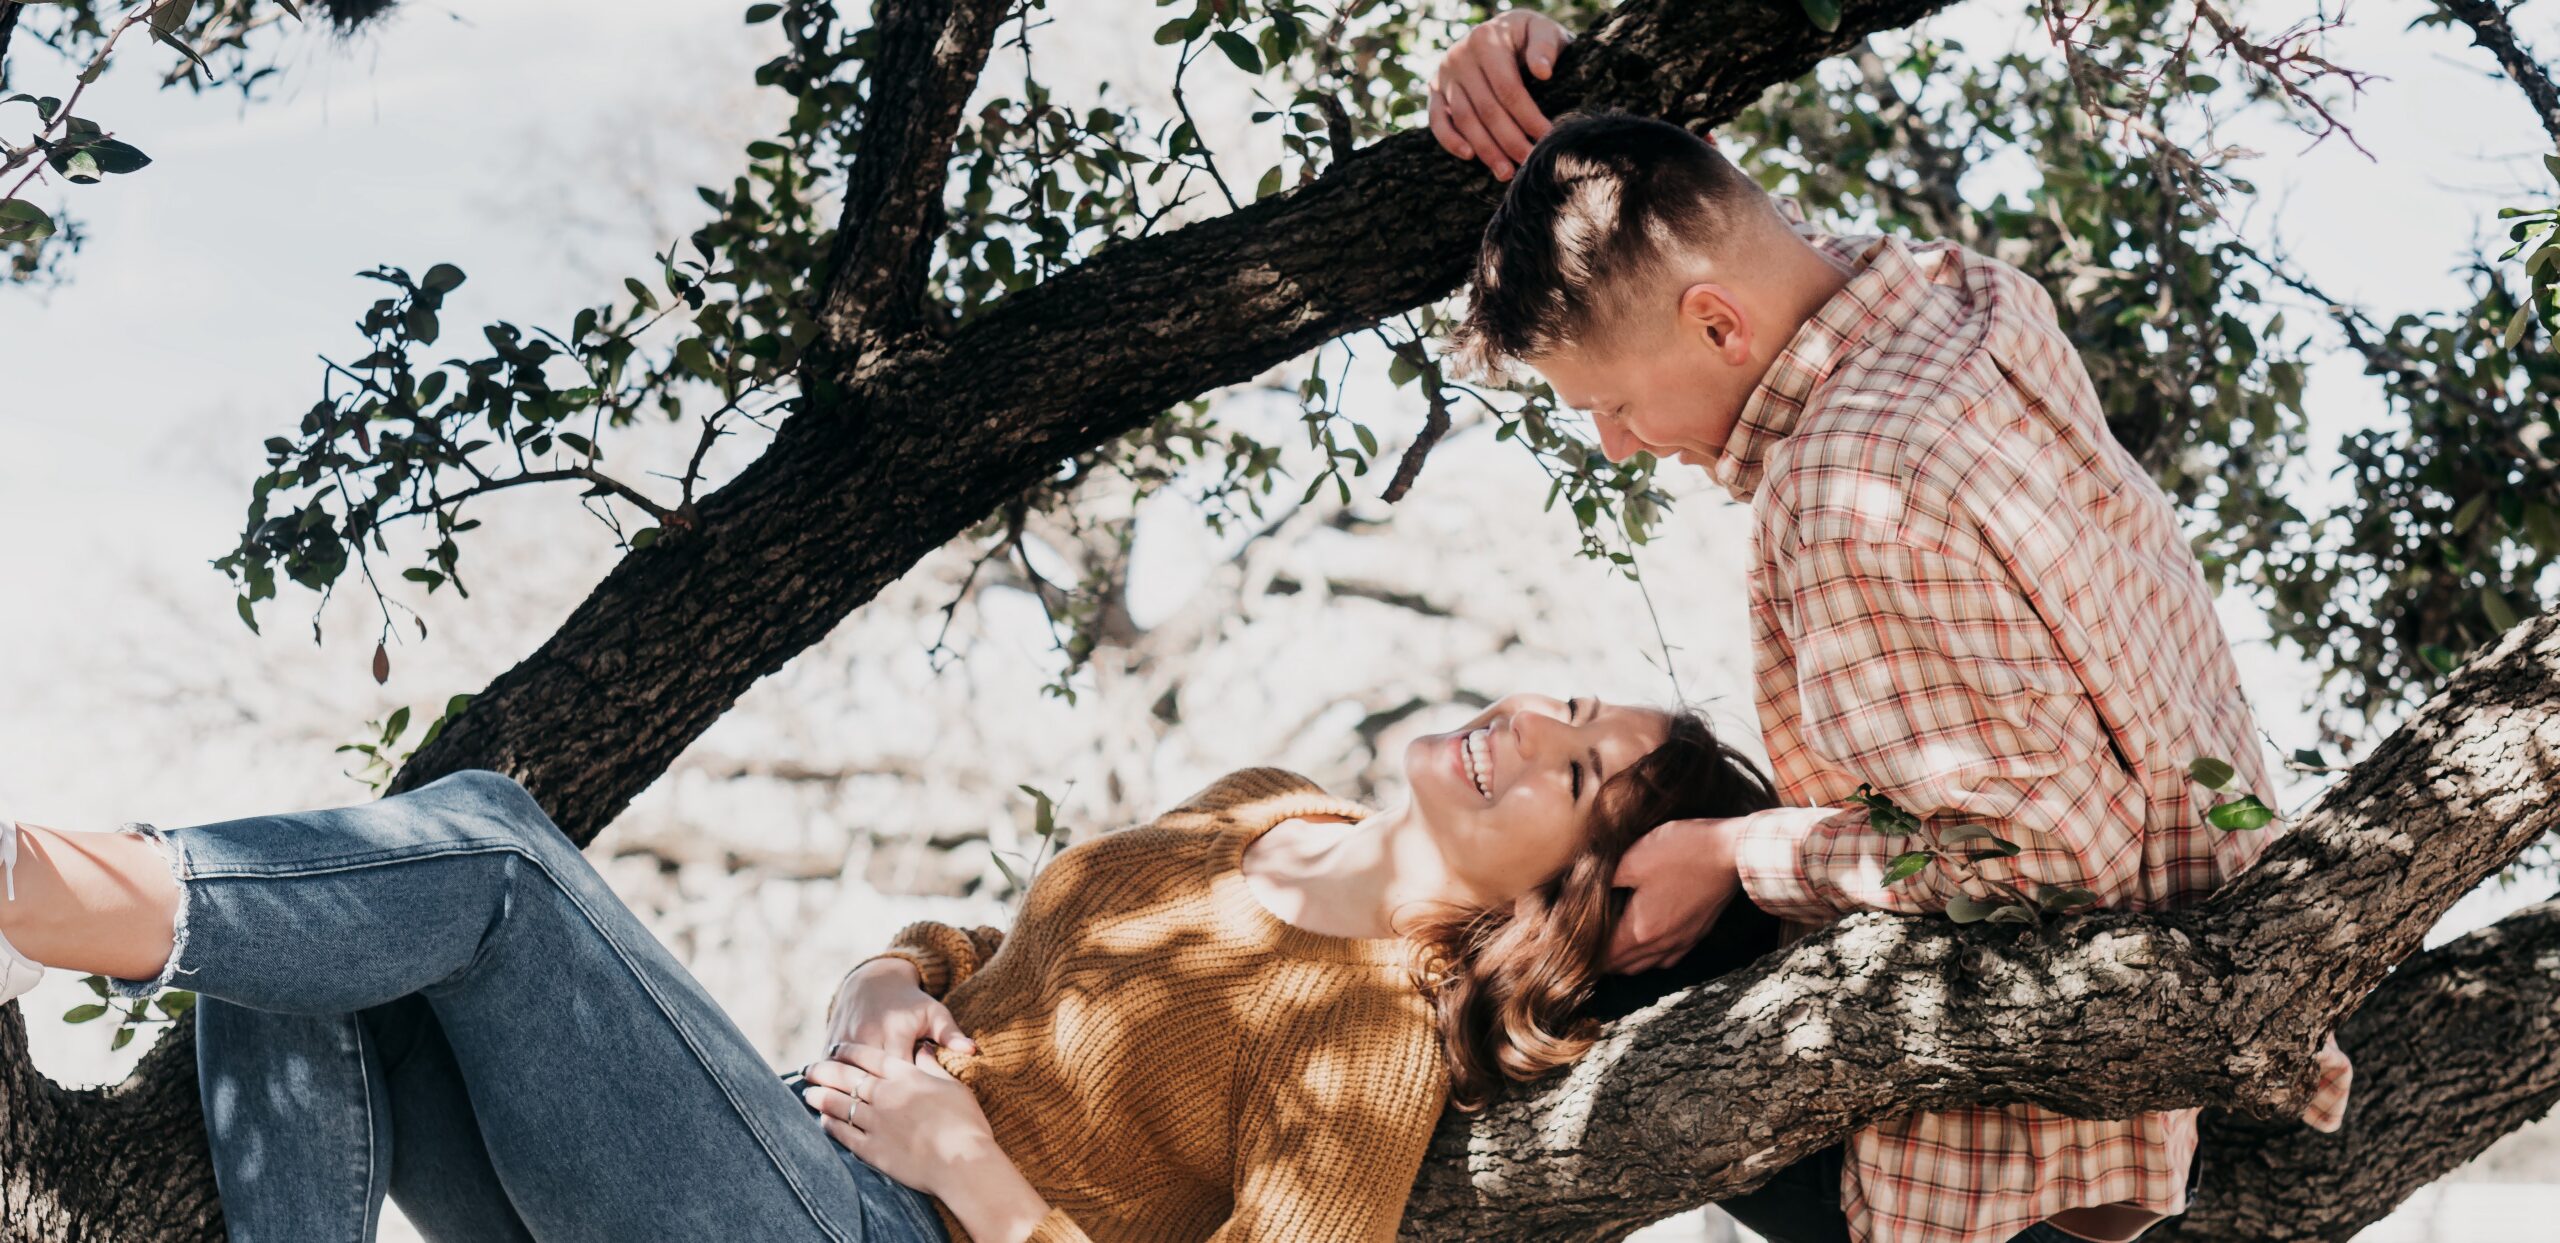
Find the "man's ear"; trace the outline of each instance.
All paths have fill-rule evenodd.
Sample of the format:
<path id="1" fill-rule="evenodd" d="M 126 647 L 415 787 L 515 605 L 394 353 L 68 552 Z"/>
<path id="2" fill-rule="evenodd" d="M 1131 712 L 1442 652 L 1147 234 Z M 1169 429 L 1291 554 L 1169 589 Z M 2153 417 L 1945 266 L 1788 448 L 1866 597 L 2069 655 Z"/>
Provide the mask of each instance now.
<path id="1" fill-rule="evenodd" d="M 1689 286 L 1683 293 L 1679 307 L 1684 329 L 1708 346 L 1729 366 L 1744 366 L 1750 359 L 1751 324 L 1739 301 L 1729 288 L 1715 283 L 1701 282 Z"/>

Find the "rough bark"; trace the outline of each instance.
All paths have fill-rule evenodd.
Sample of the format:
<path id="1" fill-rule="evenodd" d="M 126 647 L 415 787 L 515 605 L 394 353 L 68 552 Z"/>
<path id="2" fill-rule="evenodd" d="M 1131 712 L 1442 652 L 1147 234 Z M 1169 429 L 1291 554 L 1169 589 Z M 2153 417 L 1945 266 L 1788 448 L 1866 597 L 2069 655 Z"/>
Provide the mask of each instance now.
<path id="1" fill-rule="evenodd" d="M 2203 1182 L 2188 1214 L 2149 1237 L 2178 1243 L 2232 1240 L 2345 1240 L 2412 1193 L 2474 1157 L 2498 1138 L 2549 1113 L 2560 1096 L 2560 900 L 2542 904 L 2410 961 L 2392 975 L 2338 1033 L 2355 1064 L 2355 1088 L 2346 1125 L 2329 1136 L 2304 1127 L 2209 1112 L 2203 1130 Z"/>
<path id="2" fill-rule="evenodd" d="M 873 8 L 875 51 L 867 66 L 873 88 L 867 98 L 831 261 L 820 280 L 822 325 L 837 356 L 828 366 L 859 377 L 923 322 L 934 235 L 940 231 L 945 170 L 962 109 L 978 80 L 997 26 L 1012 8 L 1011 0 L 883 0 Z"/>
<path id="3" fill-rule="evenodd" d="M 2495 56 L 2503 72 L 2522 91 L 2537 118 L 2556 143 L 2560 143 L 2560 87 L 2538 59 L 2523 47 L 2508 17 L 2508 8 L 2487 0 L 2439 0 L 2442 8 L 2473 31 L 2475 43 Z"/>
<path id="4" fill-rule="evenodd" d="M 111 1243 L 145 1239 L 171 1243 L 214 1243 L 223 1237 L 218 1201 L 198 1109 L 192 1063 L 172 1068 L 179 1073 L 134 1076 L 121 1085 L 92 1091 L 67 1091 L 41 1077 L 28 1060 L 20 1005 L 0 1006 L 0 1237 L 15 1243 Z"/>
<path id="5" fill-rule="evenodd" d="M 2315 1080 L 2314 1050 L 2461 896 L 2560 824 L 2552 794 L 2560 759 L 2560 617 L 2512 630 L 2326 795 L 2259 863 L 2199 907 L 2163 916 L 2098 915 L 2067 921 L 2047 934 L 1873 914 L 1846 919 L 1752 967 L 1623 1020 L 1584 1063 L 1473 1118 L 1444 1122 L 1408 1213 L 1407 1239 L 1604 1236 L 1755 1185 L 1762 1176 L 1879 1118 L 1945 1104 L 2030 1102 L 2084 1117 L 2116 1117 L 2146 1109 L 2216 1104 L 2279 1120 L 2297 1116 Z M 2349 1033 L 2364 1042 L 2424 1037 L 2449 981 L 2504 965 L 2494 986 L 2523 1009 L 2508 1026 L 2542 1060 L 2553 1056 L 2555 986 L 2530 977 L 2548 954 L 2514 948 L 2549 937 L 2541 922 L 2523 917 L 2515 930 L 2441 951 L 2410 970 Z M 2389 1143 L 2401 1160 L 2390 1176 L 2336 1170 L 2366 1195 L 2329 1199 L 2289 1237 L 2342 1237 L 2384 1213 L 2399 1197 L 2501 1133 L 2441 1133 L 2461 1115 L 2411 1115 L 2387 1072 L 2361 1107 L 2363 1130 L 2300 1152 L 2304 1160 L 2338 1156 L 2337 1144 Z M 2513 1125 L 2550 1097 L 2529 1068 L 2470 1084 L 2499 1103 L 2476 1111 Z M 2248 1219 L 2250 1229 L 2217 1237 L 2276 1237 L 2262 1227 L 2293 1212 L 2290 1198 L 2251 1203 L 2238 1196 L 2214 1220 Z M 2433 1074 L 2420 1060 L 2376 1045 L 2378 1069 Z M 2461 1095 L 2462 1081 L 2437 1078 L 2425 1096 Z M 2256 1135 L 2304 1131 L 2297 1125 L 2259 1125 Z M 2216 1148 L 2216 1162 L 2250 1149 Z"/>

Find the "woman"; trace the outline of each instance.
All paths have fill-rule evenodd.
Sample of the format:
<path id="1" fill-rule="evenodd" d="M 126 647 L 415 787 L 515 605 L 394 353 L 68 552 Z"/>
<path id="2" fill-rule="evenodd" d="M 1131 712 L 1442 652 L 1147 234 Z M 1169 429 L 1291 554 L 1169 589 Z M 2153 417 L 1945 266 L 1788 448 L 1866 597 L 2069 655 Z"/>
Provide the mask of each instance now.
<path id="1" fill-rule="evenodd" d="M 1769 785 L 1692 715 L 1518 695 L 1407 749 L 1408 805 L 1376 814 L 1270 768 L 1231 774 L 1151 824 L 1067 849 L 1035 880 L 1011 936 L 920 923 L 839 987 L 832 1023 L 849 1042 L 807 1068 L 798 1101 L 516 784 L 473 772 L 361 807 L 117 835 L 0 827 L 11 888 L 0 903 L 0 1001 L 26 990 L 39 964 L 111 976 L 125 996 L 173 985 L 196 989 L 205 1112 L 231 1235 L 238 1243 L 368 1237 L 388 1192 L 431 1239 L 1013 1240 L 1339 1240 L 1392 1237 L 1437 1115 L 1580 1056 L 1612 911 L 1609 875 L 1626 846 L 1665 818 L 1738 814 L 1772 804 Z"/>

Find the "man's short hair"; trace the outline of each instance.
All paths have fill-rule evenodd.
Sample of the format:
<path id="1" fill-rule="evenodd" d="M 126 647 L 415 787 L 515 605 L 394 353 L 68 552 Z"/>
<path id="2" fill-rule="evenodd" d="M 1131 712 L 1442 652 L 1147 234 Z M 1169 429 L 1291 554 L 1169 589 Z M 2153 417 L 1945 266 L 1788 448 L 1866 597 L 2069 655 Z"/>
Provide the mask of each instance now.
<path id="1" fill-rule="evenodd" d="M 1525 159 L 1484 233 L 1473 278 L 1472 299 L 1450 342 L 1463 370 L 1498 375 L 1508 360 L 1534 358 L 1589 339 L 1612 325 L 1635 286 L 1662 274 L 1675 256 L 1711 248 L 1732 229 L 1741 210 L 1765 210 L 1761 189 L 1710 144 L 1676 125 L 1622 113 L 1599 113 L 1560 120 Z"/>

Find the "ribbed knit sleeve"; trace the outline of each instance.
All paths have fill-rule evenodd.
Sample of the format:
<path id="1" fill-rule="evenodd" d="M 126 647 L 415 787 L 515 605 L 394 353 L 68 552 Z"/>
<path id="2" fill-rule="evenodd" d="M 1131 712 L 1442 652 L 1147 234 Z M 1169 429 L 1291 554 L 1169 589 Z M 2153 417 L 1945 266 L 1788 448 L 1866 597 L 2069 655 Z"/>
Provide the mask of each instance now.
<path id="1" fill-rule="evenodd" d="M 988 926 L 963 929 L 932 921 L 919 921 L 904 928 L 892 938 L 889 947 L 865 962 L 891 957 L 912 963 L 919 972 L 923 992 L 939 1000 L 972 976 L 1002 946 L 1004 932 Z"/>
<path id="2" fill-rule="evenodd" d="M 1091 1243 L 1090 1236 L 1062 1210 L 1053 1207 L 1026 1238 L 1025 1243 Z"/>

